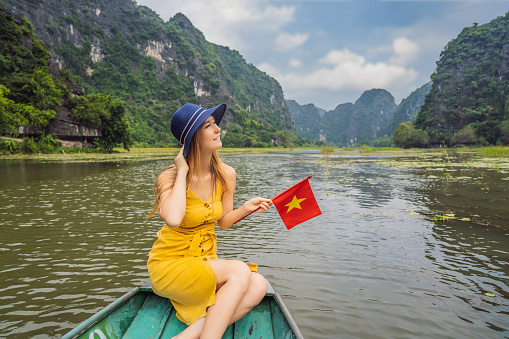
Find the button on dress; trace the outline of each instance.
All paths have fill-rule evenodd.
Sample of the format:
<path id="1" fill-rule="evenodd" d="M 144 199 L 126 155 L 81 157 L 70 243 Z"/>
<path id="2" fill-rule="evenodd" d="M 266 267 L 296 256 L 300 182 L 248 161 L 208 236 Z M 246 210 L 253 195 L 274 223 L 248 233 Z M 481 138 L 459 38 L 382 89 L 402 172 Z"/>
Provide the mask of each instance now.
<path id="1" fill-rule="evenodd" d="M 207 201 L 202 200 L 190 188 L 186 193 L 186 213 L 179 227 L 170 227 L 165 224 L 157 234 L 158 238 L 155 242 L 149 254 L 147 265 L 152 288 L 155 293 L 163 297 L 169 298 L 177 312 L 177 316 L 180 320 L 189 325 L 198 319 L 205 316 L 207 308 L 215 303 L 216 281 L 215 274 L 208 260 L 218 260 L 216 253 L 217 248 L 216 235 L 214 231 L 216 221 L 222 216 L 222 206 L 221 199 L 223 190 L 219 181 L 215 190 Z M 247 263 L 252 272 L 256 272 L 258 266 Z"/>

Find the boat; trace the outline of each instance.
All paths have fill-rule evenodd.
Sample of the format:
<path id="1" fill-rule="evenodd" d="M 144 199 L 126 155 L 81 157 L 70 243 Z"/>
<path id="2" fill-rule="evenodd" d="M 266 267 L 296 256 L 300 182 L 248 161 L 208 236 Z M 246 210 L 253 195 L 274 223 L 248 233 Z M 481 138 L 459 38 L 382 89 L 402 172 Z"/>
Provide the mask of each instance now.
<path id="1" fill-rule="evenodd" d="M 161 338 L 171 338 L 183 331 L 187 326 L 176 317 L 176 312 L 169 299 L 155 295 L 149 282 L 144 285 L 133 289 L 92 316 L 64 335 L 62 339 L 76 338 L 81 339 L 103 339 L 124 338 L 128 339 Z M 280 295 L 268 284 L 267 292 L 263 300 L 246 315 L 227 328 L 222 338 L 227 339 L 241 338 L 286 339 L 304 339 Z"/>

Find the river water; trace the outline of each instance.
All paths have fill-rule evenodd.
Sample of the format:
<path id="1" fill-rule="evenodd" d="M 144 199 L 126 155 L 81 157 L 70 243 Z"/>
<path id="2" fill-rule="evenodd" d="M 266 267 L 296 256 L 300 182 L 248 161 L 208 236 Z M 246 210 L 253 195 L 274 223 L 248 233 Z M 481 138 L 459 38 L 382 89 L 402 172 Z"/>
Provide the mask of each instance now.
<path id="1" fill-rule="evenodd" d="M 308 175 L 314 175 L 310 182 L 323 214 L 287 231 L 274 208 L 262 214 L 253 214 L 228 230 L 218 230 L 218 254 L 224 259 L 239 259 L 257 263 L 260 271 L 281 295 L 303 334 L 307 338 L 509 338 L 509 332 L 509 173 L 495 170 L 465 169 L 446 178 L 416 167 L 388 166 L 380 163 L 381 158 L 354 156 L 324 156 L 314 152 L 280 152 L 265 154 L 230 154 L 221 157 L 237 171 L 236 207 L 253 196 L 272 197 Z M 0 338 L 57 338 L 131 289 L 148 281 L 145 260 L 162 222 L 158 218 L 144 219 L 151 208 L 153 183 L 156 176 L 171 160 L 115 163 L 47 163 L 0 161 Z M 434 222 L 433 217 L 447 215 L 457 218 Z"/>

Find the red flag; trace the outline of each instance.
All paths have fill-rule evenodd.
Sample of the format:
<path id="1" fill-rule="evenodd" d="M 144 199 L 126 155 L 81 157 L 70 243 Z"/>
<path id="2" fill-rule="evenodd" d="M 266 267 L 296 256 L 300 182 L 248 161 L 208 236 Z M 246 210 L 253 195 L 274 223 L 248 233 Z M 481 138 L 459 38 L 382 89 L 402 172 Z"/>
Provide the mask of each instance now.
<path id="1" fill-rule="evenodd" d="M 286 227 L 289 230 L 295 226 L 312 218 L 322 214 L 322 213 L 313 194 L 308 180 L 312 176 L 308 176 L 307 178 L 296 184 L 274 197 L 272 200 Z M 259 208 L 249 213 L 233 223 L 234 224 L 242 220 L 259 209 Z"/>
<path id="2" fill-rule="evenodd" d="M 288 230 L 299 224 L 319 215 L 322 214 L 315 198 L 308 180 L 312 176 L 308 176 L 307 178 L 289 188 L 272 199 L 272 200 Z"/>

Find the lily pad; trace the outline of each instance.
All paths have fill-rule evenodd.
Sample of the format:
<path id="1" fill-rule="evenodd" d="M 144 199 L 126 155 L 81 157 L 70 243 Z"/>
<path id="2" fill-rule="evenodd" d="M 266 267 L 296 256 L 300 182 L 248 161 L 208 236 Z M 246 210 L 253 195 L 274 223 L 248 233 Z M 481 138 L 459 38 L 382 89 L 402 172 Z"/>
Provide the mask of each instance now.
<path id="1" fill-rule="evenodd" d="M 486 294 L 485 292 L 485 295 L 491 297 L 495 297 L 496 295 L 492 293 L 487 292 Z"/>

